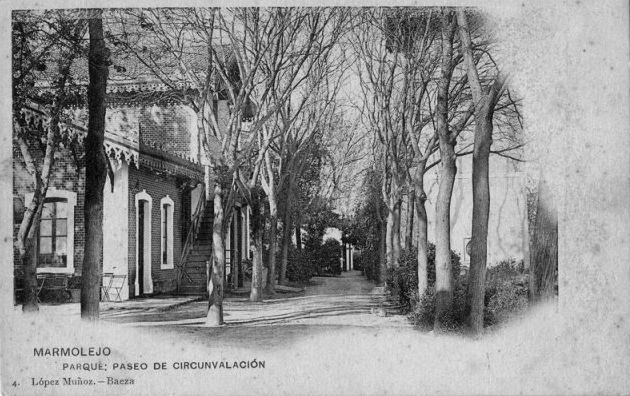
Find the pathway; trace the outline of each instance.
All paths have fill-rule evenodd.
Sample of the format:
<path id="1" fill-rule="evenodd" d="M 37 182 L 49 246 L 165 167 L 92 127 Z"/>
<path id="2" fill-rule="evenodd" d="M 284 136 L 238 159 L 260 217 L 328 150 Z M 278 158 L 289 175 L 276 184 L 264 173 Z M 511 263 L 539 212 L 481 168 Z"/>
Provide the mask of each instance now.
<path id="1" fill-rule="evenodd" d="M 260 303 L 252 303 L 246 297 L 238 298 L 229 298 L 224 300 L 224 318 L 227 326 L 262 326 L 282 324 L 297 325 L 386 326 L 409 326 L 405 317 L 398 314 L 398 307 L 388 300 L 383 288 L 368 282 L 359 271 L 344 272 L 340 277 L 317 277 L 312 279 L 314 285 L 307 287 L 303 296 L 271 299 Z M 169 309 L 160 308 L 140 310 L 114 309 L 102 312 L 102 320 L 119 323 L 128 323 L 138 326 L 200 326 L 204 324 L 207 301 L 194 301 Z"/>

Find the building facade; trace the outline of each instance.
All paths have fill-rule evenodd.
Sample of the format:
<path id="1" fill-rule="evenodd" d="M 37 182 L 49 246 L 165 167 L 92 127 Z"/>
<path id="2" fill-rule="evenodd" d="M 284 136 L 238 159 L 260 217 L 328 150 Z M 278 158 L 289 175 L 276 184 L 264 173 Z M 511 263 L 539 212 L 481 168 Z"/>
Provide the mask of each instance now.
<path id="1" fill-rule="evenodd" d="M 177 105 L 162 105 L 132 106 L 122 103 L 108 107 L 104 148 L 112 165 L 113 181 L 108 177 L 104 190 L 104 245 L 102 273 L 125 276 L 124 285 L 120 294 L 121 300 L 141 296 L 175 292 L 185 280 L 183 276 L 190 254 L 182 254 L 184 250 L 193 251 L 207 236 L 212 224 L 211 205 L 203 205 L 200 201 L 213 198 L 206 196 L 204 180 L 208 179 L 207 171 L 199 162 L 199 149 L 195 114 L 188 107 Z M 70 111 L 73 123 L 65 126 L 78 142 L 74 147 L 60 147 L 55 154 L 54 165 L 33 252 L 38 257 L 37 274 L 64 274 L 68 276 L 80 276 L 83 259 L 84 233 L 83 209 L 85 184 L 84 152 L 82 142 L 87 131 L 80 121 L 86 120 L 86 110 L 79 108 Z M 17 152 L 13 160 L 14 234 L 15 238 L 24 212 L 33 197 L 34 184 L 26 169 L 24 161 Z M 250 241 L 246 231 L 248 210 L 239 204 L 231 229 L 228 234 L 226 275 L 231 275 L 239 257 L 247 257 L 244 245 Z M 25 109 L 22 114 L 34 123 L 47 121 L 45 111 L 34 107 Z M 190 230 L 196 216 L 208 219 L 203 225 L 206 230 L 198 230 L 192 237 Z M 195 283 L 197 293 L 204 293 L 207 280 L 204 269 Z M 17 249 L 13 252 L 16 276 L 23 272 Z M 211 258 L 211 250 L 196 249 L 204 264 Z M 208 208 L 209 212 L 199 214 L 199 208 Z M 238 222 L 236 215 L 244 220 Z M 115 86 L 109 90 L 121 89 Z"/>

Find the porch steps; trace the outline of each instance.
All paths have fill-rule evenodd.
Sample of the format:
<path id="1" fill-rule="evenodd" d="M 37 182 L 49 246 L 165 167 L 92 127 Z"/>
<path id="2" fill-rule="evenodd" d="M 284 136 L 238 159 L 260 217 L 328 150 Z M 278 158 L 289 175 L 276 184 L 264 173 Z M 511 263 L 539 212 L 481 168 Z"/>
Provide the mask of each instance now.
<path id="1" fill-rule="evenodd" d="M 212 202 L 208 202 L 201 222 L 199 231 L 192 250 L 188 256 L 185 268 L 186 275 L 183 276 L 178 294 L 187 295 L 202 295 L 207 292 L 206 269 L 206 261 L 210 260 L 212 252 L 212 233 L 213 219 Z"/>

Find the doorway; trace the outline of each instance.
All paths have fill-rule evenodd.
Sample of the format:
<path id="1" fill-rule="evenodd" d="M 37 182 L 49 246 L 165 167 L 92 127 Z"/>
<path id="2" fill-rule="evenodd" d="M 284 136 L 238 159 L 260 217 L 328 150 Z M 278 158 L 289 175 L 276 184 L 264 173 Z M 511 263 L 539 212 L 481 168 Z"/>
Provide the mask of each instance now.
<path id="1" fill-rule="evenodd" d="M 151 272 L 151 221 L 152 199 L 143 189 L 143 192 L 136 194 L 136 275 L 134 284 L 135 288 L 134 296 L 142 296 L 153 292 Z"/>

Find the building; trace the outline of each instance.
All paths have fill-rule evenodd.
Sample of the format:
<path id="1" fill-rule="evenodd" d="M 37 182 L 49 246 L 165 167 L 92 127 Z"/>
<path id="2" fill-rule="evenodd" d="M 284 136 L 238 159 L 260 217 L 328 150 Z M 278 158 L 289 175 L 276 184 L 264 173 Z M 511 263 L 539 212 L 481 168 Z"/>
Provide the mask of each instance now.
<path id="1" fill-rule="evenodd" d="M 187 107 L 172 103 L 130 103 L 123 100 L 113 100 L 108 103 L 104 149 L 110 160 L 114 176 L 114 183 L 106 182 L 104 194 L 104 246 L 102 273 L 120 275 L 124 285 L 120 291 L 120 299 L 175 292 L 204 294 L 207 286 L 206 263 L 211 257 L 212 206 L 205 203 L 213 198 L 205 193 L 209 167 L 201 165 L 204 156 L 200 155 L 195 113 Z M 85 179 L 84 155 L 81 143 L 86 133 L 86 108 L 70 109 L 72 124 L 64 124 L 64 129 L 77 144 L 58 149 L 35 246 L 38 263 L 37 274 L 59 274 L 80 277 L 83 258 L 84 231 L 83 210 Z M 228 285 L 238 284 L 238 269 L 249 250 L 248 209 L 238 201 L 227 236 L 225 279 Z M 15 154 L 13 163 L 14 233 L 16 237 L 23 213 L 33 196 L 33 183 L 19 154 Z M 164 90 L 159 84 L 138 81 L 131 83 L 108 84 L 108 95 Z M 33 125 L 48 123 L 45 109 L 34 106 L 22 110 L 23 116 Z M 14 259 L 17 275 L 22 272 L 16 249 Z M 110 279 L 104 278 L 105 287 Z"/>
<path id="2" fill-rule="evenodd" d="M 489 267 L 508 259 L 523 260 L 527 267 L 529 260 L 529 241 L 526 178 L 526 174 L 510 160 L 491 154 L 490 161 L 490 211 L 488 233 L 487 263 Z M 460 255 L 463 267 L 467 267 L 470 261 L 468 245 L 470 241 L 472 229 L 472 209 L 473 205 L 472 188 L 472 156 L 457 158 L 457 173 L 451 201 L 451 249 Z M 435 208 L 439 187 L 439 166 L 430 170 L 425 177 L 425 191 L 427 195 L 426 205 L 428 221 L 428 239 L 435 242 Z"/>

